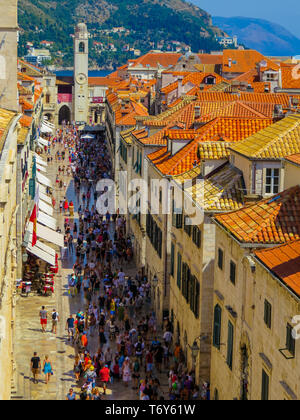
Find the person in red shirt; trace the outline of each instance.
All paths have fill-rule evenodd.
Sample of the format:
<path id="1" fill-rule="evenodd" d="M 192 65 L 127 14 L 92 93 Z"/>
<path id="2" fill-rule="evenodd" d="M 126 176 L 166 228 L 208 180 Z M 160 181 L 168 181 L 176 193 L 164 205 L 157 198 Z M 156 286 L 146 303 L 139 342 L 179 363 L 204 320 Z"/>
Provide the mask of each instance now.
<path id="1" fill-rule="evenodd" d="M 67 212 L 69 208 L 69 204 L 67 199 L 65 199 L 64 204 L 64 211 Z"/>
<path id="2" fill-rule="evenodd" d="M 107 365 L 106 365 L 100 370 L 99 374 L 101 383 L 104 390 L 104 394 L 106 394 L 107 384 L 109 381 L 110 383 L 110 371 Z"/>

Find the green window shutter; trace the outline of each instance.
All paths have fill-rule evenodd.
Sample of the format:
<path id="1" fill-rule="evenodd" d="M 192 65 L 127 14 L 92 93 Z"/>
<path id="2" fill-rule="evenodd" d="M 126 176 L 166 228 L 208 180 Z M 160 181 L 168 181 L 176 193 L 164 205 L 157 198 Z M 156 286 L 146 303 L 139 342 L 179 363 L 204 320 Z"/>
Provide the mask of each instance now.
<path id="1" fill-rule="evenodd" d="M 194 309 L 194 313 L 197 319 L 199 318 L 200 314 L 200 283 L 195 279 L 196 284 L 195 285 L 195 298 Z"/>
<path id="2" fill-rule="evenodd" d="M 286 333 L 286 346 L 287 350 L 291 353 L 292 356 L 295 356 L 295 340 L 293 336 L 293 327 L 289 324 L 287 324 Z"/>
<path id="3" fill-rule="evenodd" d="M 269 399 L 269 377 L 267 374 L 263 369 L 262 372 L 262 389 L 261 400 L 264 401 L 268 401 Z"/>
<path id="4" fill-rule="evenodd" d="M 218 252 L 218 266 L 220 270 L 223 270 L 223 268 L 224 254 L 223 249 L 222 251 L 219 247 Z"/>
<path id="5" fill-rule="evenodd" d="M 37 169 L 36 165 L 36 161 L 34 158 L 34 162 L 32 168 L 32 177 L 35 178 L 36 176 Z"/>
<path id="6" fill-rule="evenodd" d="M 271 329 L 272 321 L 272 307 L 270 303 L 266 300 L 265 299 L 264 306 L 264 321 L 266 325 L 269 329 Z"/>
<path id="7" fill-rule="evenodd" d="M 174 272 L 175 268 L 174 264 L 175 260 L 174 262 L 175 256 L 175 247 L 174 243 L 171 243 L 171 275 L 174 276 Z"/>
<path id="8" fill-rule="evenodd" d="M 181 288 L 181 287 L 182 281 L 181 283 L 182 277 L 182 257 L 180 253 L 178 253 L 177 256 L 177 285 L 180 290 Z"/>
<path id="9" fill-rule="evenodd" d="M 29 194 L 33 200 L 35 198 L 36 186 L 35 182 L 35 178 L 31 178 L 29 181 Z"/>
<path id="10" fill-rule="evenodd" d="M 186 295 L 186 277 L 187 267 L 185 263 L 183 263 L 182 266 L 182 293 L 185 298 Z"/>
<path id="11" fill-rule="evenodd" d="M 229 320 L 228 325 L 228 334 L 227 353 L 227 363 L 228 367 L 232 370 L 233 366 L 233 354 L 234 336 L 234 328 L 231 322 Z"/>
<path id="12" fill-rule="evenodd" d="M 140 157 L 139 170 L 140 176 L 142 173 L 142 153 L 140 153 Z"/>
<path id="13" fill-rule="evenodd" d="M 214 318 L 213 337 L 213 346 L 220 350 L 221 336 L 221 328 L 222 314 L 222 310 L 220 306 L 218 305 L 217 304 L 214 310 Z"/>
<path id="14" fill-rule="evenodd" d="M 236 265 L 232 260 L 230 263 L 230 280 L 233 285 L 237 284 L 236 283 Z"/>
<path id="15" fill-rule="evenodd" d="M 186 296 L 185 296 L 187 303 L 190 303 L 190 289 L 191 285 L 190 287 L 191 281 L 191 272 L 189 267 L 187 265 L 187 269 L 186 286 Z"/>
<path id="16" fill-rule="evenodd" d="M 190 293 L 189 291 L 190 299 L 190 308 L 194 314 L 195 310 L 195 292 L 196 278 L 193 276 L 192 275 L 190 282 Z"/>

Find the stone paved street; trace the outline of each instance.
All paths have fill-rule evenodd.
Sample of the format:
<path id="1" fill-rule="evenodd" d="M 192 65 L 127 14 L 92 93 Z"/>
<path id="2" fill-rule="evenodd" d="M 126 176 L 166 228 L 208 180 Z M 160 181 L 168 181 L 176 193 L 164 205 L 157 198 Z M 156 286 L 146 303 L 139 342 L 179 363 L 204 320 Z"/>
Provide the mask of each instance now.
<path id="1" fill-rule="evenodd" d="M 71 256 L 64 260 L 59 260 L 59 272 L 56 277 L 55 294 L 51 297 L 43 297 L 32 294 L 26 298 L 18 296 L 16 312 L 16 330 L 15 345 L 16 367 L 16 393 L 11 396 L 15 399 L 38 400 L 63 400 L 71 386 L 78 393 L 80 389 L 76 384 L 73 371 L 74 363 L 74 347 L 67 341 L 66 320 L 70 314 L 74 314 L 85 307 L 83 294 L 75 298 L 71 298 L 68 293 L 68 277 L 72 272 L 75 257 Z M 54 368 L 54 373 L 49 384 L 46 386 L 44 375 L 40 376 L 38 385 L 32 382 L 30 367 L 30 360 L 36 350 L 42 362 L 45 355 L 49 356 Z M 74 200 L 75 218 L 79 218 L 77 211 L 79 204 L 75 192 L 73 179 L 65 175 L 64 179 L 68 186 L 66 191 L 59 191 L 56 186 L 54 194 L 56 201 L 56 207 L 55 216 L 63 232 L 64 216 L 59 213 L 59 202 L 66 195 L 69 201 Z M 125 387 L 121 381 L 111 385 L 105 398 L 115 400 L 130 400 L 138 398 L 137 391 Z M 44 304 L 48 312 L 48 324 L 47 333 L 43 334 L 40 327 L 39 311 Z M 53 309 L 57 310 L 60 316 L 60 320 L 56 337 L 51 332 L 51 313 Z M 53 164 L 48 164 L 47 175 L 55 185 L 58 163 L 53 160 Z M 167 370 L 161 375 L 157 375 L 167 398 L 167 389 L 168 385 Z M 89 349 L 93 355 L 98 349 L 98 334 L 93 338 L 89 337 Z M 132 265 L 125 268 L 126 274 L 135 276 L 137 269 Z M 151 309 L 147 306 L 146 311 Z M 113 348 L 114 344 L 109 344 Z"/>

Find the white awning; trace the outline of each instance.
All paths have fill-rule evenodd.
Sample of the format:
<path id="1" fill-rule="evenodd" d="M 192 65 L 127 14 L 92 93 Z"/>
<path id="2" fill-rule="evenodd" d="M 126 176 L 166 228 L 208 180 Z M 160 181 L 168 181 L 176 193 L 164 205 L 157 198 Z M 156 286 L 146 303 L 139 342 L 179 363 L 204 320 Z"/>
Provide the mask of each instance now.
<path id="1" fill-rule="evenodd" d="M 46 227 L 39 223 L 37 223 L 37 235 L 38 237 L 56 245 L 60 247 L 64 247 L 64 237 L 62 234 L 58 233 L 55 231 Z M 33 224 L 34 223 L 30 222 L 27 228 L 28 232 L 32 233 L 33 231 Z"/>
<path id="2" fill-rule="evenodd" d="M 36 153 L 35 155 L 36 163 L 40 164 L 38 165 L 48 166 L 48 163 L 45 161 Z"/>
<path id="3" fill-rule="evenodd" d="M 48 119 L 44 117 L 43 120 L 43 124 L 47 125 L 52 128 L 55 128 L 55 125 L 50 122 L 49 121 Z"/>
<path id="4" fill-rule="evenodd" d="M 49 204 L 52 205 L 52 200 L 50 196 L 49 198 L 49 196 L 45 194 L 40 192 L 40 199 Z"/>
<path id="5" fill-rule="evenodd" d="M 43 185 L 39 183 L 37 183 L 37 186 L 39 187 L 39 191 L 40 195 L 41 193 L 47 195 L 46 187 Z"/>
<path id="6" fill-rule="evenodd" d="M 53 216 L 53 208 L 54 207 L 50 206 L 43 201 L 41 200 L 40 199 L 38 203 L 39 209 L 39 210 L 43 211 L 45 213 L 50 216 Z"/>
<path id="7" fill-rule="evenodd" d="M 36 246 L 33 247 L 29 244 L 26 249 L 31 253 L 41 259 L 53 266 L 55 266 L 55 256 L 51 255 L 43 250 Z"/>
<path id="8" fill-rule="evenodd" d="M 41 211 L 39 211 L 37 221 L 42 224 L 51 229 L 56 230 L 57 226 L 56 218 L 55 220 L 53 217 L 49 216 L 45 213 Z"/>
<path id="9" fill-rule="evenodd" d="M 48 147 L 48 140 L 46 140 L 41 137 L 39 137 L 38 142 L 42 144 L 43 145 Z"/>
<path id="10" fill-rule="evenodd" d="M 47 171 L 45 167 L 41 165 L 40 166 L 37 162 L 36 167 L 38 171 L 46 173 Z"/>
<path id="11" fill-rule="evenodd" d="M 35 246 L 42 250 L 42 251 L 46 252 L 52 256 L 55 257 L 56 255 L 56 251 L 52 248 L 49 246 L 38 240 Z M 32 243 L 32 238 L 33 238 L 32 234 L 29 234 L 29 247 Z"/>
<path id="12" fill-rule="evenodd" d="M 53 130 L 45 125 L 45 123 L 43 123 L 40 130 L 41 130 L 42 133 L 53 134 Z"/>
<path id="13" fill-rule="evenodd" d="M 41 174 L 37 172 L 36 176 L 39 183 L 40 183 L 48 187 L 52 188 L 52 183 L 48 178 Z"/>

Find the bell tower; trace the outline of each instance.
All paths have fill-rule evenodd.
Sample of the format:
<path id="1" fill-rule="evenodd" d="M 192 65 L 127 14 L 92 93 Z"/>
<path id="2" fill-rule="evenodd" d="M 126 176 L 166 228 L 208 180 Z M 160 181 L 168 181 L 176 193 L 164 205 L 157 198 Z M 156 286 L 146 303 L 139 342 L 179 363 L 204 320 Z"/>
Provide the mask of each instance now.
<path id="1" fill-rule="evenodd" d="M 9 2 L 5 1 L 0 1 L 0 107 L 14 111 L 18 110 L 17 78 L 17 55 L 18 33 L 18 0 L 9 0 Z"/>
<path id="2" fill-rule="evenodd" d="M 76 27 L 75 31 L 74 46 L 74 84 L 73 107 L 74 105 L 73 113 L 75 122 L 88 122 L 89 97 L 88 84 L 88 60 L 89 36 L 86 24 L 80 22 Z"/>

